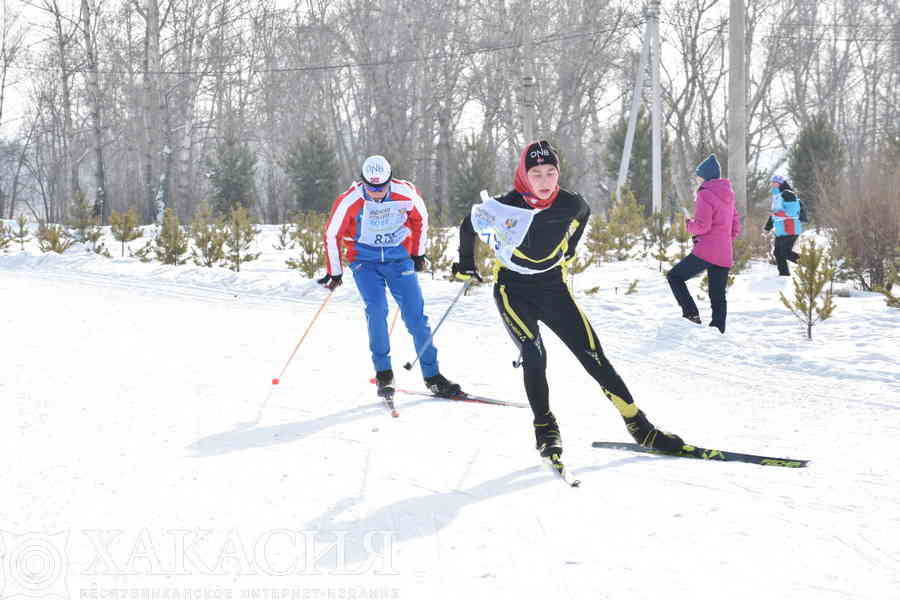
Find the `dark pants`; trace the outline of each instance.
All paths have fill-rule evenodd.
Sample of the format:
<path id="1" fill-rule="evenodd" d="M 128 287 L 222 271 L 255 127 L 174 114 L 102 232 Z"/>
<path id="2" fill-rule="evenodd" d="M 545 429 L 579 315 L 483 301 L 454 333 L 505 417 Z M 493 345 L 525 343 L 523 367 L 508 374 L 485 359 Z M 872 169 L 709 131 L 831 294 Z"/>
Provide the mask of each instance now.
<path id="1" fill-rule="evenodd" d="M 546 374 L 547 360 L 538 325 L 540 320 L 557 335 L 581 363 L 590 376 L 598 382 L 609 399 L 621 410 L 620 404 L 631 405 L 633 400 L 624 382 L 605 356 L 595 333 L 586 316 L 579 308 L 562 278 L 561 269 L 556 268 L 543 274 L 521 275 L 502 268 L 494 289 L 494 297 L 506 329 L 521 351 L 526 393 L 535 417 L 541 417 L 549 411 L 549 389 Z"/>
<path id="2" fill-rule="evenodd" d="M 667 279 L 674 295 L 682 310 L 684 316 L 700 315 L 698 309 L 687 287 L 686 281 L 706 270 L 709 282 L 709 295 L 712 312 L 712 319 L 710 325 L 717 327 L 724 333 L 727 312 L 726 289 L 727 280 L 730 269 L 727 267 L 717 266 L 698 257 L 693 254 L 689 254 L 671 269 L 667 275 Z"/>
<path id="3" fill-rule="evenodd" d="M 790 274 L 789 268 L 787 262 L 788 261 L 796 263 L 799 257 L 792 249 L 798 237 L 797 235 L 776 236 L 774 243 L 774 253 L 779 274 L 786 276 Z"/>

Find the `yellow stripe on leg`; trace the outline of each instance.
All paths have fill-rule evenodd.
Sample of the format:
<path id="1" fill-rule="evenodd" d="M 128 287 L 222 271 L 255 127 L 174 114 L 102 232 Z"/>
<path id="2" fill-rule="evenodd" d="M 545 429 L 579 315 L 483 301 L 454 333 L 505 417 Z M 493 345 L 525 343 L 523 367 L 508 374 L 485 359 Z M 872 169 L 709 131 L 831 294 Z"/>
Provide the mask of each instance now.
<path id="1" fill-rule="evenodd" d="M 524 323 L 515 312 L 510 304 L 505 285 L 501 285 L 499 289 L 505 311 L 522 330 L 529 339 L 533 340 L 535 337 Z"/>
<path id="2" fill-rule="evenodd" d="M 633 402 L 629 403 L 620 397 L 604 389 L 604 393 L 613 404 L 623 417 L 628 418 L 634 417 L 638 412 L 638 407 Z"/>

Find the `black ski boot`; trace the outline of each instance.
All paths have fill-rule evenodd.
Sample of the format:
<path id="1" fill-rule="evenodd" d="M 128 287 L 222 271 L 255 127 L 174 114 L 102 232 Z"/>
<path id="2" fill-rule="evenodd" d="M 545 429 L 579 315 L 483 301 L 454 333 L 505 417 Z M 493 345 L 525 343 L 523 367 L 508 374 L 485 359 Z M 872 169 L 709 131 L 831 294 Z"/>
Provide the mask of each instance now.
<path id="1" fill-rule="evenodd" d="M 380 397 L 388 397 L 393 396 L 395 390 L 394 385 L 394 378 L 392 369 L 376 372 L 377 395 Z"/>
<path id="2" fill-rule="evenodd" d="M 561 437 L 556 419 L 552 412 L 548 411 L 544 416 L 535 418 L 534 423 L 536 442 L 536 448 L 542 457 L 550 457 L 554 454 L 558 456 L 562 454 L 562 448 Z"/>
<path id="3" fill-rule="evenodd" d="M 453 397 L 461 392 L 461 387 L 459 384 L 452 382 L 445 378 L 442 374 L 439 373 L 425 378 L 425 383 L 427 387 L 435 396 Z"/>
<path id="4" fill-rule="evenodd" d="M 668 452 L 677 452 L 681 450 L 684 445 L 683 440 L 677 435 L 658 430 L 655 426 L 651 424 L 643 412 L 639 410 L 637 414 L 633 417 L 623 417 L 629 432 L 638 444 L 642 446 Z"/>
<path id="5" fill-rule="evenodd" d="M 683 314 L 683 318 L 684 318 L 694 323 L 698 324 L 702 324 L 701 318 L 698 314 L 686 315 L 688 314 Z"/>

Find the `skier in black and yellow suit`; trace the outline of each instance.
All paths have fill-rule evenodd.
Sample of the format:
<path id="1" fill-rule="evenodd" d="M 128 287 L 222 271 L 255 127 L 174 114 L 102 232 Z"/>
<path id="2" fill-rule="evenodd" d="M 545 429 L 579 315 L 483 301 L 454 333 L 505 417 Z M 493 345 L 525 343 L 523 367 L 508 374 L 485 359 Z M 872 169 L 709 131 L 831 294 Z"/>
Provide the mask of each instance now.
<path id="1" fill-rule="evenodd" d="M 481 278 L 474 266 L 474 247 L 476 236 L 481 237 L 496 254 L 494 297 L 506 328 L 521 351 L 525 390 L 534 414 L 536 445 L 543 457 L 562 454 L 561 436 L 556 420 L 549 406 L 549 390 L 546 374 L 546 354 L 537 322 L 542 321 L 568 346 L 621 414 L 629 431 L 637 442 L 647 447 L 670 451 L 680 450 L 683 444 L 680 437 L 656 429 L 636 405 L 624 382 L 605 356 L 592 326 L 575 301 L 564 280 L 566 262 L 572 259 L 590 214 L 589 206 L 580 195 L 558 188 L 559 156 L 546 140 L 529 144 L 521 154 L 514 182 L 515 189 L 505 195 L 492 198 L 482 191 L 482 203 L 475 205 L 460 226 L 459 262 L 453 264 L 453 274 L 458 279 Z"/>

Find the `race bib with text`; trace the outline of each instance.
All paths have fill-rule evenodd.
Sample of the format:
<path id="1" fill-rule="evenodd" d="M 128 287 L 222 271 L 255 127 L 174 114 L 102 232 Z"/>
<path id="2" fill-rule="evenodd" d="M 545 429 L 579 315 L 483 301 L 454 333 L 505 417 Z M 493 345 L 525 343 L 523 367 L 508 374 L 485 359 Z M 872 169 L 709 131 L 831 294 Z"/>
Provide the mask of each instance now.
<path id="1" fill-rule="evenodd" d="M 361 217 L 361 228 L 358 241 L 369 246 L 380 247 L 393 247 L 401 245 L 411 232 L 406 225 L 407 216 L 413 205 L 411 201 L 391 201 L 382 203 L 369 201 L 365 201 Z"/>

